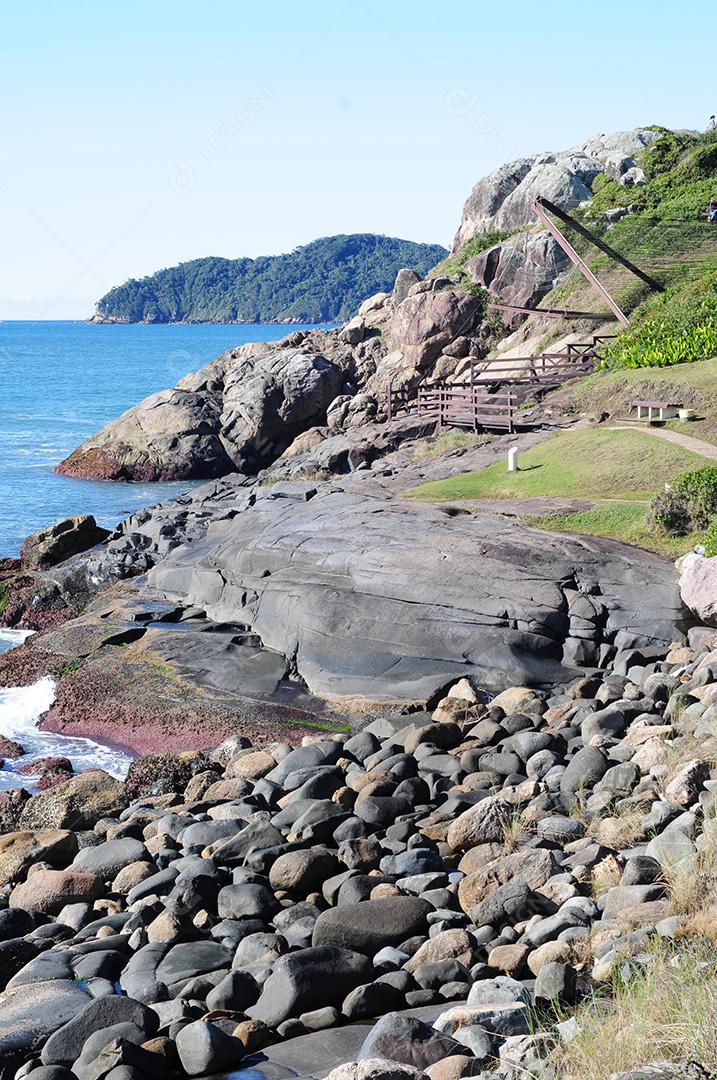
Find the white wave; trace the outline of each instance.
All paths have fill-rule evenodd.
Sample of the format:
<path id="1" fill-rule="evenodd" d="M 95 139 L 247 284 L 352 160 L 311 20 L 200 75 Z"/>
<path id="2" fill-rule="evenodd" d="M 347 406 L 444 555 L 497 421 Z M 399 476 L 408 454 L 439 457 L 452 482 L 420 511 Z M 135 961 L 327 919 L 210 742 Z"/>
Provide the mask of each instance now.
<path id="1" fill-rule="evenodd" d="M 14 647 L 23 643 L 29 637 L 36 632 L 33 630 L 23 630 L 0 627 L 0 643 L 7 643 L 9 647 Z"/>
<path id="2" fill-rule="evenodd" d="M 55 700 L 56 686 L 52 677 L 46 676 L 30 686 L 0 689 L 0 734 L 21 744 L 26 754 L 22 758 L 8 762 L 0 774 L 0 789 L 18 786 L 32 781 L 32 776 L 20 776 L 13 770 L 39 757 L 62 756 L 69 758 L 75 771 L 91 768 L 100 768 L 118 778 L 123 778 L 126 774 L 132 758 L 121 750 L 97 743 L 91 739 L 41 731 L 38 725 Z"/>
<path id="3" fill-rule="evenodd" d="M 49 710 L 55 700 L 55 681 L 49 676 L 45 676 L 29 687 L 13 687 L 0 690 L 0 733 L 5 737 L 21 741 L 23 736 L 36 733 L 38 724 L 43 714 Z"/>

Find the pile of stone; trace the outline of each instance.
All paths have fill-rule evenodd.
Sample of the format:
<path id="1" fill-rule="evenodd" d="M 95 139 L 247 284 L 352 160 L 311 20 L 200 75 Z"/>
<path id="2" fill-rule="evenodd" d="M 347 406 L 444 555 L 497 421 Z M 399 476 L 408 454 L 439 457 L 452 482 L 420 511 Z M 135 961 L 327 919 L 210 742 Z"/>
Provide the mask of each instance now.
<path id="1" fill-rule="evenodd" d="M 24 800 L 15 830 L 0 837 L 0 1077 L 4 1080 L 140 1080 L 249 1070 L 251 1078 L 297 1075 L 271 1061 L 276 1048 L 361 1022 L 360 1040 L 332 1072 L 318 1058 L 304 1075 L 335 1080 L 451 1080 L 496 1071 L 505 1078 L 547 1071 L 554 1047 L 572 1035 L 575 1021 L 560 1019 L 594 981 L 606 982 L 628 965 L 649 964 L 651 938 L 679 934 L 682 917 L 673 913 L 669 888 L 675 867 L 688 868 L 710 838 L 707 827 L 717 785 L 708 762 L 684 751 L 717 729 L 717 634 L 700 627 L 690 632 L 689 645 L 618 652 L 609 666 L 545 693 L 513 686 L 486 703 L 466 680 L 456 683 L 434 711 L 377 720 L 356 735 L 316 734 L 297 747 L 278 743 L 258 749 L 235 737 L 211 752 L 140 759 L 124 784 L 94 770 Z"/>

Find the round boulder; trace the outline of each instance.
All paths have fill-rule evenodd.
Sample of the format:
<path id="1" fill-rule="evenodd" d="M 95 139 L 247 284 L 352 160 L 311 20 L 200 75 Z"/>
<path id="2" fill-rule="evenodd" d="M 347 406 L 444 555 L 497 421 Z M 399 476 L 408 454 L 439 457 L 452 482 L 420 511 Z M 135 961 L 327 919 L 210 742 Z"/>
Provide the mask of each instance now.
<path id="1" fill-rule="evenodd" d="M 425 931 L 427 915 L 433 910 L 432 905 L 419 897 L 401 896 L 393 896 L 343 905 L 326 910 L 320 914 L 314 926 L 312 943 L 315 947 L 331 945 L 372 956 L 385 947 L 396 945 Z"/>
<path id="2" fill-rule="evenodd" d="M 23 883 L 17 886 L 10 895 L 10 906 L 47 914 L 56 914 L 67 904 L 82 902 L 92 902 L 102 894 L 103 887 L 101 878 L 93 874 L 69 870 L 37 870 Z"/>

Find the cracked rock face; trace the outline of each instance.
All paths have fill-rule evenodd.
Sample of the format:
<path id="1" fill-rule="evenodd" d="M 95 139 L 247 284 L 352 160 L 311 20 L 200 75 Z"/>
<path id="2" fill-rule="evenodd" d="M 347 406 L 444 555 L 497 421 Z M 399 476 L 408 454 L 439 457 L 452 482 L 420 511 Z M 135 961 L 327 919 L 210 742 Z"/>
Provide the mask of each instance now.
<path id="1" fill-rule="evenodd" d="M 282 488 L 255 489 L 256 499 L 235 517 L 210 525 L 205 539 L 175 549 L 149 573 L 150 584 L 168 596 L 204 609 L 211 619 L 245 625 L 294 664 L 312 692 L 333 700 L 423 701 L 451 680 L 467 674 L 491 690 L 509 684 L 547 684 L 566 679 L 566 669 L 597 666 L 606 642 L 623 648 L 673 640 L 682 614 L 672 567 L 660 557 L 597 538 L 576 538 L 539 531 L 493 517 L 448 518 L 443 510 L 326 486 L 315 498 L 313 488 L 298 483 Z"/>
<path id="2" fill-rule="evenodd" d="M 592 196 L 592 184 L 600 173 L 605 172 L 617 179 L 636 165 L 635 155 L 659 137 L 659 132 L 643 129 L 637 130 L 593 136 L 580 146 L 564 152 L 540 154 L 505 164 L 478 182 L 465 204 L 461 222 L 454 243 L 454 252 L 474 234 L 492 229 L 508 230 L 536 223 L 531 204 L 538 195 L 569 211 Z"/>
<path id="3" fill-rule="evenodd" d="M 176 388 L 151 395 L 92 436 L 58 466 L 57 472 L 99 479 L 147 481 L 215 477 L 243 469 L 255 471 L 281 454 L 299 433 L 325 420 L 327 406 L 341 392 L 344 377 L 340 369 L 323 355 L 294 348 L 273 348 L 261 343 L 237 349 L 220 357 L 180 381 Z"/>
<path id="4" fill-rule="evenodd" d="M 546 230 L 519 234 L 482 252 L 466 262 L 465 269 L 475 282 L 487 288 L 505 304 L 533 307 L 555 286 L 559 277 L 570 265 L 568 257 Z"/>

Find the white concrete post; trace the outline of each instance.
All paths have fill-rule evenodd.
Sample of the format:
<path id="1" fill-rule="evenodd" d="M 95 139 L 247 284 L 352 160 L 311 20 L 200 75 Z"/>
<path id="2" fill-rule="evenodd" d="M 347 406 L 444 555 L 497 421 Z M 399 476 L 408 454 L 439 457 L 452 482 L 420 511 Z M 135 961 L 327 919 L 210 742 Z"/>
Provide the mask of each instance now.
<path id="1" fill-rule="evenodd" d="M 518 449 L 514 447 L 508 450 L 508 471 L 511 472 L 517 471 L 518 467 L 517 459 L 518 457 Z"/>

